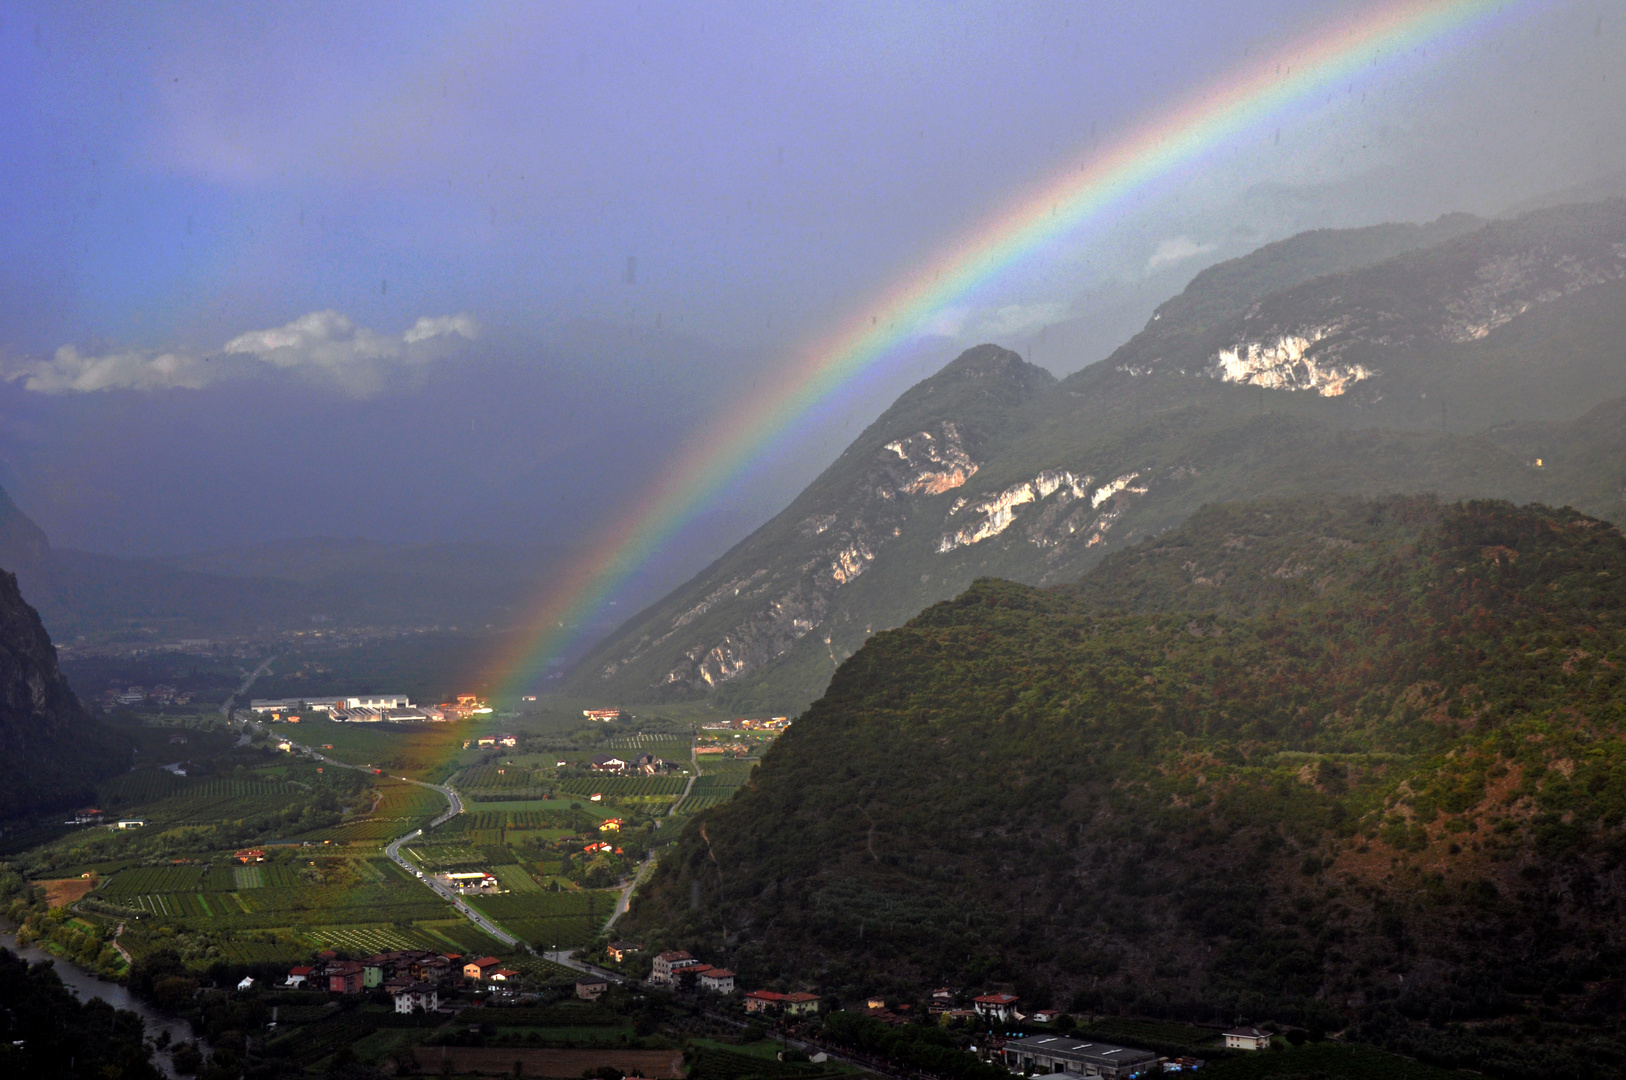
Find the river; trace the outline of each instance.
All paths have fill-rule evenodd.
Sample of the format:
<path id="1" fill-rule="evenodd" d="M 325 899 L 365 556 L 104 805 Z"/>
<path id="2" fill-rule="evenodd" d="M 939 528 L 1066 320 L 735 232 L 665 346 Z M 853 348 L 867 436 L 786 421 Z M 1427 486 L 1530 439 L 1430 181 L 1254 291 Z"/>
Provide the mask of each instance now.
<path id="1" fill-rule="evenodd" d="M 159 1031 L 168 1031 L 172 1044 L 194 1039 L 189 1024 L 175 1017 L 163 1014 L 135 996 L 123 985 L 105 980 L 64 959 L 34 945 L 18 946 L 13 928 L 0 928 L 0 946 L 17 954 L 32 963 L 47 960 L 54 961 L 54 969 L 63 983 L 82 999 L 89 997 L 100 998 L 117 1008 L 134 1012 L 143 1017 L 149 1038 L 156 1037 Z M 167 1077 L 176 1077 L 167 1054 L 158 1052 L 153 1058 L 155 1064 Z"/>

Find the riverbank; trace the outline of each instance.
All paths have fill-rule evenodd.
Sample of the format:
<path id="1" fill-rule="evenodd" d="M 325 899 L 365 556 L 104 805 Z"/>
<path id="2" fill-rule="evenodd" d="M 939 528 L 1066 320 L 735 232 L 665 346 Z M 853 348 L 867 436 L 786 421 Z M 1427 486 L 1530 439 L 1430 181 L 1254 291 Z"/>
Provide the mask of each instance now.
<path id="1" fill-rule="evenodd" d="M 62 957 L 36 944 L 18 945 L 15 927 L 3 926 L 0 930 L 0 947 L 9 950 L 31 963 L 52 961 L 58 978 L 80 999 L 99 998 L 115 1008 L 136 1013 L 144 1022 L 149 1040 L 158 1037 L 160 1032 L 167 1032 L 172 1045 L 194 1039 L 189 1024 L 177 1017 L 164 1014 L 136 996 L 125 986 L 101 977 Z M 167 1054 L 158 1053 L 153 1056 L 154 1063 L 167 1077 L 178 1077 Z"/>

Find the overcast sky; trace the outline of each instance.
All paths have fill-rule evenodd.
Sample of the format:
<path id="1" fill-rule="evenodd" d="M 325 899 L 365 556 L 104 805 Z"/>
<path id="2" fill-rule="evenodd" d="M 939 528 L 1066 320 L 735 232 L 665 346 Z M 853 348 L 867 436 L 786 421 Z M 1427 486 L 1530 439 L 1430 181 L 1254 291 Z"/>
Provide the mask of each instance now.
<path id="1" fill-rule="evenodd" d="M 571 542 L 630 498 L 652 462 L 760 379 L 777 377 L 800 344 L 837 324 L 964 229 L 1055 169 L 1274 48 L 1372 8 L 1371 3 L 1276 0 L 1040 4 L 480 4 L 0 4 L 0 479 L 61 544 L 119 553 L 194 550 L 287 535 L 360 535 L 389 519 L 404 538 Z M 1514 2 L 1485 28 L 1392 64 L 1326 101 L 1303 102 L 1077 234 L 1059 239 L 944 319 L 944 335 L 894 357 L 795 432 L 670 555 L 667 576 L 690 572 L 786 501 L 900 390 L 978 340 L 1001 340 L 1061 374 L 1098 359 L 1202 266 L 1304 228 L 1500 211 L 1548 191 L 1620 177 L 1626 158 L 1626 2 Z"/>

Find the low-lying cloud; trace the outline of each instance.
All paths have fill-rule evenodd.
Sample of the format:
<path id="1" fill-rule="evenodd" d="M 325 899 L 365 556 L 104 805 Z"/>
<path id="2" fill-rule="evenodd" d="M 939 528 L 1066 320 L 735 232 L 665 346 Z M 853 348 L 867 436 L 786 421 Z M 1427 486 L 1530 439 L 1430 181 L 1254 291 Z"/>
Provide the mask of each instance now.
<path id="1" fill-rule="evenodd" d="M 448 356 L 479 335 L 478 322 L 468 314 L 421 317 L 402 334 L 386 334 L 358 325 L 337 310 L 313 312 L 277 328 L 254 330 L 239 334 L 214 353 L 201 354 L 188 350 L 128 350 L 86 356 L 73 345 L 63 345 L 50 358 L 11 364 L 4 375 L 10 381 L 22 380 L 26 389 L 46 394 L 114 390 L 200 389 L 214 382 L 273 370 L 296 371 L 337 385 L 347 392 L 363 396 L 381 391 L 402 367 Z"/>
<path id="2" fill-rule="evenodd" d="M 1147 261 L 1145 270 L 1149 272 L 1216 250 L 1217 244 L 1200 244 L 1186 235 L 1161 240 Z"/>

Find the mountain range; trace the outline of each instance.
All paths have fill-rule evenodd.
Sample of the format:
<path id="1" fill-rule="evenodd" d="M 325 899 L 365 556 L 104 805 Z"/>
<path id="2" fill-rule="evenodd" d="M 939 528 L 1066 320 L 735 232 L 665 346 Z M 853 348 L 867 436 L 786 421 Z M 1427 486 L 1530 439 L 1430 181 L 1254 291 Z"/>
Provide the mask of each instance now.
<path id="1" fill-rule="evenodd" d="M 1172 528 L 1207 503 L 1316 492 L 1359 494 L 1421 492 L 1569 505 L 1611 519 L 1626 507 L 1626 200 L 1543 208 L 1506 221 L 1451 214 L 1433 223 L 1308 232 L 1202 271 L 1110 357 L 1059 380 L 995 344 L 976 347 L 906 392 L 789 506 L 676 591 L 628 621 L 574 668 L 567 685 L 579 694 L 628 702 L 709 698 L 728 709 L 793 711 L 816 698 L 838 666 L 871 636 L 990 575 L 1039 586 L 1074 580 L 1112 551 Z"/>
<path id="2" fill-rule="evenodd" d="M 521 613 L 526 597 L 538 590 L 563 552 L 551 549 L 520 549 L 468 542 L 427 544 L 321 537 L 270 542 L 192 554 L 145 559 L 124 558 L 53 546 L 43 530 L 0 490 L 0 565 L 12 571 L 56 639 L 70 643 L 166 641 L 274 633 L 290 630 L 509 625 Z"/>

